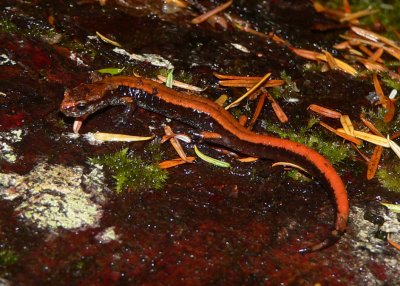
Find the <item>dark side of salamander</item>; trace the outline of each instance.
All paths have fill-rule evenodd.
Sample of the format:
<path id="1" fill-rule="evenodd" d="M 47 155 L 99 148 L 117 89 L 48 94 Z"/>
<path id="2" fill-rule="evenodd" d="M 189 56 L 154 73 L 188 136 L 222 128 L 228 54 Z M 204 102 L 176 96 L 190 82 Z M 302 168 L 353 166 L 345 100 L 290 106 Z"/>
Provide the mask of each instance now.
<path id="1" fill-rule="evenodd" d="M 332 168 L 327 161 L 314 151 L 291 141 L 269 137 L 250 132 L 238 124 L 229 113 L 211 101 L 176 92 L 158 84 L 147 80 L 145 88 L 140 87 L 144 84 L 139 81 L 138 88 L 122 84 L 106 82 L 99 82 L 91 84 L 83 84 L 72 90 L 66 92 L 64 100 L 61 106 L 61 110 L 66 116 L 85 117 L 109 105 L 132 105 L 133 103 L 142 108 L 182 122 L 200 130 L 214 132 L 222 136 L 218 139 L 204 139 L 206 141 L 223 146 L 244 154 L 261 158 L 294 163 L 307 169 L 327 190 L 331 190 L 334 195 L 338 210 L 335 228 L 327 238 L 318 244 L 300 251 L 304 252 L 315 251 L 328 247 L 336 242 L 344 232 L 346 227 L 348 211 L 348 205 L 342 207 L 341 204 L 347 204 L 347 195 L 344 188 L 344 198 L 338 198 L 338 192 L 333 186 L 332 176 L 324 172 L 324 164 L 328 164 L 327 169 Z M 318 165 L 309 158 L 306 152 L 310 152 L 325 162 Z M 335 171 L 335 180 L 340 180 Z M 189 104 L 192 99 L 195 103 Z M 253 137 L 257 139 L 244 139 Z M 168 93 L 168 97 L 162 95 Z M 269 139 L 274 141 L 269 143 Z"/>

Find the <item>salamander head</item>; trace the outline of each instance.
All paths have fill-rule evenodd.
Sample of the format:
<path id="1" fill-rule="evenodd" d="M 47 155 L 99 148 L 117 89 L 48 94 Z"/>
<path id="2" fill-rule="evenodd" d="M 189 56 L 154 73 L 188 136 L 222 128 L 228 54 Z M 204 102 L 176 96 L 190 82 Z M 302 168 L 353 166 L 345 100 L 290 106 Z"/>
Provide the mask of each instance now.
<path id="1" fill-rule="evenodd" d="M 78 117 L 87 116 L 95 112 L 98 108 L 96 110 L 96 102 L 100 103 L 104 95 L 104 92 L 100 96 L 95 90 L 94 85 L 82 84 L 71 90 L 67 89 L 64 94 L 64 98 L 61 104 L 60 109 L 66 116 L 74 117 Z"/>
<path id="2" fill-rule="evenodd" d="M 59 109 L 67 116 L 76 118 L 73 129 L 76 134 L 79 130 L 83 121 L 91 114 L 109 105 L 109 99 L 106 95 L 111 88 L 107 85 L 99 82 L 100 83 L 85 84 L 81 84 L 71 90 L 67 89 L 64 94 L 64 98 Z"/>

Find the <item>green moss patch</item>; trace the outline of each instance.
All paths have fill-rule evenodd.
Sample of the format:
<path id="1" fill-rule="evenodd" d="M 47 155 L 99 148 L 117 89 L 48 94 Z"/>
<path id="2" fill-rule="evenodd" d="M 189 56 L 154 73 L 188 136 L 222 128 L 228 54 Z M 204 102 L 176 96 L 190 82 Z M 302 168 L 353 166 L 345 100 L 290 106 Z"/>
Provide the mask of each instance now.
<path id="1" fill-rule="evenodd" d="M 153 188 L 154 189 L 162 189 L 167 178 L 167 172 L 159 168 L 158 164 L 160 157 L 160 153 L 154 150 L 154 145 L 151 146 L 145 153 L 147 159 L 145 160 L 141 157 L 128 152 L 128 148 L 123 149 L 113 154 L 105 155 L 95 158 L 91 158 L 90 161 L 93 164 L 99 164 L 105 167 L 112 175 L 115 181 L 115 190 L 118 194 L 128 189 L 133 190 L 140 190 Z"/>
<path id="2" fill-rule="evenodd" d="M 400 176 L 397 174 L 400 174 L 400 164 L 396 164 L 396 165 L 389 167 L 382 167 L 378 170 L 376 176 L 377 174 L 378 179 L 382 185 L 386 188 L 391 191 L 398 192 L 400 192 Z"/>
<path id="3" fill-rule="evenodd" d="M 277 135 L 282 138 L 289 139 L 289 140 L 303 144 L 319 152 L 329 159 L 332 164 L 337 164 L 341 162 L 347 158 L 350 154 L 350 149 L 348 145 L 342 143 L 337 140 L 333 139 L 329 139 L 329 137 L 319 131 L 311 130 L 312 126 L 317 122 L 318 122 L 315 118 L 311 118 L 307 126 L 300 127 L 298 130 L 294 130 L 287 127 L 282 127 L 278 124 L 264 121 L 264 125 L 267 132 L 270 132 Z"/>
<path id="4" fill-rule="evenodd" d="M 7 266 L 15 264 L 18 260 L 18 256 L 17 255 L 14 251 L 5 249 L 1 250 L 0 251 L 0 266 Z"/>

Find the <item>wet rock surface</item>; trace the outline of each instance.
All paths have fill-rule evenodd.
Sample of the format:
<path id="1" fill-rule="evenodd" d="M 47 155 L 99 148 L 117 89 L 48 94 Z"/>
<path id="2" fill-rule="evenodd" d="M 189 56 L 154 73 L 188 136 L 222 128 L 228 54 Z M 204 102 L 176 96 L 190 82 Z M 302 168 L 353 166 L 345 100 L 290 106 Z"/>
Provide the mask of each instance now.
<path id="1" fill-rule="evenodd" d="M 295 131 L 306 125 L 310 117 L 306 107 L 313 103 L 327 106 L 357 118 L 361 110 L 375 107 L 366 97 L 374 90 L 371 81 L 352 77 L 340 71 L 319 72 L 304 68 L 309 63 L 269 38 L 262 38 L 231 28 L 225 29 L 207 24 L 191 25 L 193 17 L 222 3 L 218 1 L 187 1 L 190 5 L 185 8 L 167 7 L 164 1 L 108 1 L 104 7 L 97 1 L 5 1 L 0 5 L 0 285 L 319 285 L 399 285 L 400 253 L 386 242 L 389 231 L 395 241 L 400 241 L 398 217 L 381 205 L 379 201 L 399 203 L 399 194 L 386 189 L 376 179 L 366 182 L 365 165 L 355 154 L 336 166 L 348 188 L 351 210 L 349 227 L 345 236 L 334 246 L 319 252 L 303 255 L 297 252 L 300 248 L 319 241 L 329 233 L 334 220 L 335 204 L 316 182 L 291 179 L 286 173 L 271 167 L 271 162 L 262 160 L 246 164 L 233 161 L 231 169 L 223 169 L 198 161 L 171 169 L 164 189 L 130 190 L 120 194 L 115 193 L 112 175 L 89 163 L 88 158 L 113 153 L 127 147 L 140 155 L 149 142 L 92 144 L 85 136 L 71 135 L 73 119 L 65 117 L 58 111 L 65 89 L 93 80 L 93 71 L 104 68 L 124 68 L 124 72 L 153 78 L 161 70 L 173 67 L 176 78 L 207 89 L 201 94 L 214 100 L 224 93 L 237 98 L 245 89 L 221 87 L 212 72 L 240 75 L 262 76 L 269 71 L 276 80 L 285 72 L 296 84 L 296 92 L 285 94 L 280 100 L 291 121 L 287 128 Z M 311 27 L 332 22 L 313 10 L 309 1 L 236 1 L 228 13 L 252 23 L 258 31 L 273 32 L 299 48 L 330 50 L 342 31 L 316 32 Z M 99 131 L 140 135 L 155 134 L 157 143 L 164 133 L 163 124 L 171 125 L 176 133 L 194 133 L 189 126 L 140 109 L 123 124 L 117 124 L 123 107 L 105 109 L 88 118 L 81 130 L 82 134 Z M 274 112 L 266 107 L 254 131 L 264 132 L 265 122 L 275 122 Z M 171 146 L 162 144 L 163 160 L 177 157 Z M 123 45 L 118 48 L 98 39 L 96 31 Z M 204 143 L 201 148 L 216 157 L 222 156 Z M 248 105 L 253 109 L 256 103 L 249 101 Z M 188 144 L 188 153 L 194 153 Z"/>

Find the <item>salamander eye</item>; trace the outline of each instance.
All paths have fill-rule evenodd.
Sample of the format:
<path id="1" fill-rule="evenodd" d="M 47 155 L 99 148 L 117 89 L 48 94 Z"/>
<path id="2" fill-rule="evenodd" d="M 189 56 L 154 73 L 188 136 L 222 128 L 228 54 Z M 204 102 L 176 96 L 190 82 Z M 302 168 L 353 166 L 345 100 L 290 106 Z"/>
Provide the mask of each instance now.
<path id="1" fill-rule="evenodd" d="M 80 111 L 84 111 L 86 108 L 86 102 L 84 101 L 79 101 L 78 103 L 77 101 L 76 108 Z"/>

